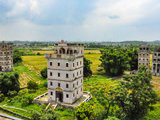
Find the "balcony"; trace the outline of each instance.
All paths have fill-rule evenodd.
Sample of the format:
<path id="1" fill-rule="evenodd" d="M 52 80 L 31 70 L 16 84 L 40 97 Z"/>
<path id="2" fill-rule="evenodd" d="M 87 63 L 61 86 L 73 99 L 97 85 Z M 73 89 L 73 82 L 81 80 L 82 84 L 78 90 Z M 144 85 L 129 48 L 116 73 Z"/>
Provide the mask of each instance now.
<path id="1" fill-rule="evenodd" d="M 75 55 L 71 54 L 73 55 L 69 54 L 57 54 L 53 53 L 51 54 L 50 52 L 49 54 L 45 54 L 45 58 L 48 59 L 53 59 L 51 58 L 56 59 L 70 59 L 71 60 L 76 58 L 77 57 L 83 56 L 84 55 L 74 54 Z"/>

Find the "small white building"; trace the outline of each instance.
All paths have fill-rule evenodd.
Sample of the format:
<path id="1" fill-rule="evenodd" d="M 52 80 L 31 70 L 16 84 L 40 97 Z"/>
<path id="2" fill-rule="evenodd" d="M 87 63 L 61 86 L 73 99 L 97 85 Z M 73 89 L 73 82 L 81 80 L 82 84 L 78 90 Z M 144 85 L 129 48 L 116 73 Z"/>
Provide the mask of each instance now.
<path id="1" fill-rule="evenodd" d="M 73 103 L 83 95 L 83 64 L 84 48 L 82 44 L 69 44 L 63 41 L 63 40 L 57 44 L 55 44 L 54 49 L 54 53 L 44 55 L 47 59 L 47 63 L 48 79 L 48 100 L 50 103 L 55 102 L 59 102 L 63 103 L 72 104 Z"/>

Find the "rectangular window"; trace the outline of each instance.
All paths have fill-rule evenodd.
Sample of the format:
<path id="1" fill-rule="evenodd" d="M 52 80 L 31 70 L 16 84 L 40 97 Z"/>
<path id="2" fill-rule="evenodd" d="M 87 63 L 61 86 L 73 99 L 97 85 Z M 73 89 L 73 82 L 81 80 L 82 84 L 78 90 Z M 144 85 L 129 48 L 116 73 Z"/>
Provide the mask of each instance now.
<path id="1" fill-rule="evenodd" d="M 73 79 L 75 76 L 73 72 L 73 74 Z"/>
<path id="2" fill-rule="evenodd" d="M 51 87 L 52 86 L 52 82 L 50 82 Z"/>
<path id="3" fill-rule="evenodd" d="M 50 95 L 53 95 L 53 92 L 50 92 Z"/>
<path id="4" fill-rule="evenodd" d="M 81 82 L 82 84 L 82 80 L 81 78 Z"/>
<path id="5" fill-rule="evenodd" d="M 60 73 L 58 73 L 58 77 L 60 77 Z"/>
<path id="6" fill-rule="evenodd" d="M 69 98 L 69 96 L 70 95 L 66 94 L 66 98 Z"/>
<path id="7" fill-rule="evenodd" d="M 52 76 L 52 72 L 50 72 L 50 76 Z"/>
<path id="8" fill-rule="evenodd" d="M 78 73 L 77 71 L 77 75 L 78 77 Z"/>
<path id="9" fill-rule="evenodd" d="M 73 62 L 73 66 L 74 68 L 74 64 Z"/>
<path id="10" fill-rule="evenodd" d="M 58 66 L 60 66 L 60 63 L 58 63 Z"/>
<path id="11" fill-rule="evenodd" d="M 78 82 L 77 80 L 77 84 L 78 86 Z"/>
<path id="12" fill-rule="evenodd" d="M 81 70 L 80 73 L 81 75 Z"/>
<path id="13" fill-rule="evenodd" d="M 66 84 L 66 88 L 70 87 L 68 86 L 70 85 Z"/>
<path id="14" fill-rule="evenodd" d="M 67 68 L 69 66 L 67 62 L 66 65 Z"/>
<path id="15" fill-rule="evenodd" d="M 81 90 L 82 92 L 82 87 Z"/>
<path id="16" fill-rule="evenodd" d="M 50 62 L 50 66 L 52 66 L 52 62 Z"/>
<path id="17" fill-rule="evenodd" d="M 80 61 L 80 66 L 82 63 L 82 61 Z"/>
<path id="18" fill-rule="evenodd" d="M 77 61 L 77 65 L 78 67 L 78 63 Z"/>
<path id="19" fill-rule="evenodd" d="M 60 83 L 58 83 L 58 87 L 60 87 Z"/>
<path id="20" fill-rule="evenodd" d="M 78 95 L 78 90 L 77 93 Z"/>
<path id="21" fill-rule="evenodd" d="M 68 76 L 70 75 L 66 74 L 66 78 L 68 78 Z"/>
<path id="22" fill-rule="evenodd" d="M 74 89 L 74 85 L 73 83 L 73 87 Z"/>
<path id="23" fill-rule="evenodd" d="M 73 94 L 73 98 L 75 96 L 74 92 Z"/>

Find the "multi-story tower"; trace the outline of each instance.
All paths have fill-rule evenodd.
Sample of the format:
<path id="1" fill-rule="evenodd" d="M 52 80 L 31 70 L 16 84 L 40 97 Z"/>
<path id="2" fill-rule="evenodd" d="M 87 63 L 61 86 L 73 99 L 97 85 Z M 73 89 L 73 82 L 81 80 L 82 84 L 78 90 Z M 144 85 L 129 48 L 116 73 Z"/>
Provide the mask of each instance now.
<path id="1" fill-rule="evenodd" d="M 152 74 L 158 76 L 160 76 L 160 48 L 156 50 L 155 50 L 152 55 Z"/>
<path id="2" fill-rule="evenodd" d="M 148 45 L 142 45 L 139 47 L 138 56 L 138 68 L 142 65 L 146 65 L 146 66 L 149 70 L 150 65 L 149 67 L 150 63 L 150 49 Z"/>
<path id="3" fill-rule="evenodd" d="M 13 69 L 13 44 L 9 43 L 2 42 L 1 44 L 0 42 L 0 72 L 6 72 L 14 70 Z"/>
<path id="4" fill-rule="evenodd" d="M 54 49 L 54 53 L 50 54 L 46 54 L 45 57 L 47 58 L 47 62 L 48 80 L 48 101 L 52 103 L 53 102 L 59 102 L 63 103 L 72 104 L 73 103 L 83 95 L 83 64 L 84 48 L 82 44 L 69 44 L 65 42 L 63 40 L 57 44 L 55 44 Z"/>

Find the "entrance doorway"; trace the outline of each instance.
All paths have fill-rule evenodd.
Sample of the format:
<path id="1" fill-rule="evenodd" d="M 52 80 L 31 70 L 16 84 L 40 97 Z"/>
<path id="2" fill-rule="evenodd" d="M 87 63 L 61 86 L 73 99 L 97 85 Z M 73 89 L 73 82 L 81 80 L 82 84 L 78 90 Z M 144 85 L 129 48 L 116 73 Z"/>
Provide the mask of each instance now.
<path id="1" fill-rule="evenodd" d="M 59 91 L 56 91 L 56 100 L 58 97 L 59 101 L 59 102 L 63 102 L 63 92 Z"/>

